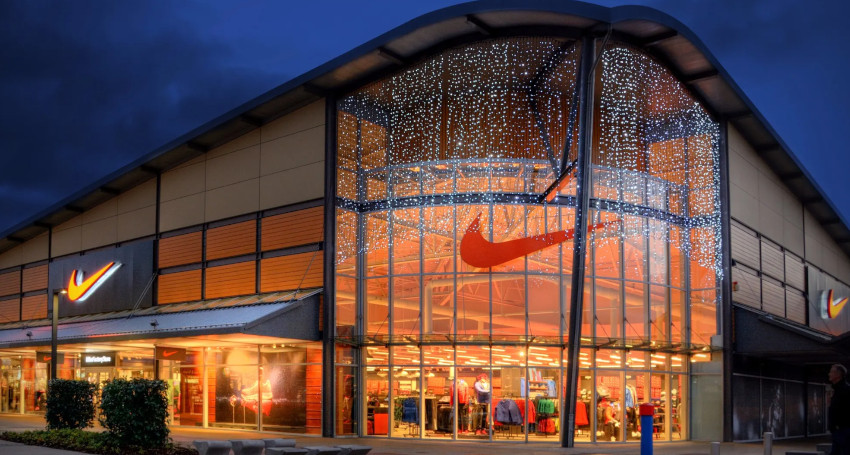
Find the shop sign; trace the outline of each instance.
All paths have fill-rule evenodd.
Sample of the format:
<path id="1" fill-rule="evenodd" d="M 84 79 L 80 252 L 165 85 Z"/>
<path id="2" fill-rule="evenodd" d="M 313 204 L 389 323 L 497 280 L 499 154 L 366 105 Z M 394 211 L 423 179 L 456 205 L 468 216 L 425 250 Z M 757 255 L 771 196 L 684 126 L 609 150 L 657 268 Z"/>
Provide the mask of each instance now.
<path id="1" fill-rule="evenodd" d="M 466 263 L 474 267 L 483 268 L 494 267 L 512 260 L 526 256 L 540 250 L 565 242 L 574 238 L 575 230 L 571 229 L 550 232 L 545 234 L 520 238 L 498 243 L 491 242 L 482 236 L 480 223 L 481 213 L 469 225 L 461 241 L 460 250 L 461 259 Z M 620 223 L 619 219 L 590 225 L 587 232 L 590 232 Z"/>
<path id="2" fill-rule="evenodd" d="M 81 367 L 93 367 L 116 366 L 116 352 L 112 351 L 110 352 L 89 352 L 81 354 Z"/>
<path id="3" fill-rule="evenodd" d="M 71 274 L 67 287 L 67 295 L 69 300 L 73 302 L 79 301 L 80 302 L 84 301 L 90 296 L 114 273 L 121 267 L 122 263 L 112 261 L 92 274 L 87 278 L 84 279 L 84 271 L 79 269 L 74 269 Z"/>
<path id="4" fill-rule="evenodd" d="M 186 350 L 182 348 L 174 348 L 157 346 L 155 349 L 155 358 L 158 360 L 185 361 L 186 357 Z"/>
<path id="5" fill-rule="evenodd" d="M 850 331 L 850 311 L 845 308 L 850 300 L 850 288 L 843 283 L 813 266 L 808 266 L 807 271 L 808 305 L 808 323 L 811 328 L 836 336 L 841 335 Z"/>
<path id="6" fill-rule="evenodd" d="M 51 352 L 36 352 L 36 362 L 41 363 L 51 363 L 52 356 Z M 64 363 L 64 353 L 57 353 L 57 363 L 59 364 Z"/>
<path id="7" fill-rule="evenodd" d="M 67 295 L 60 297 L 59 316 L 64 317 L 150 307 L 153 302 L 150 284 L 154 276 L 153 251 L 153 240 L 144 240 L 129 243 L 116 247 L 102 249 L 56 259 L 49 266 L 48 288 L 56 290 L 61 289 L 67 290 Z"/>
<path id="8" fill-rule="evenodd" d="M 839 298 L 835 298 L 833 289 L 829 289 L 828 291 L 821 291 L 821 317 L 824 319 L 833 319 L 837 317 L 844 307 L 848 300 L 848 297 Z"/>

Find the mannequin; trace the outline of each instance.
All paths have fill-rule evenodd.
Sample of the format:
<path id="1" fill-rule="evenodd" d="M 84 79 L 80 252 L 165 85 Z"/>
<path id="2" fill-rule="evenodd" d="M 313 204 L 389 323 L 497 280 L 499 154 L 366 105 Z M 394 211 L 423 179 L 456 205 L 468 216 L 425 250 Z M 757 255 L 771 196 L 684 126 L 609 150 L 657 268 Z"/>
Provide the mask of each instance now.
<path id="1" fill-rule="evenodd" d="M 490 413 L 491 391 L 491 387 L 486 374 L 479 374 L 474 384 L 474 388 L 477 394 L 477 400 L 479 404 L 484 406 L 485 410 L 483 418 L 478 426 L 479 432 L 483 433 L 487 432 Z"/>

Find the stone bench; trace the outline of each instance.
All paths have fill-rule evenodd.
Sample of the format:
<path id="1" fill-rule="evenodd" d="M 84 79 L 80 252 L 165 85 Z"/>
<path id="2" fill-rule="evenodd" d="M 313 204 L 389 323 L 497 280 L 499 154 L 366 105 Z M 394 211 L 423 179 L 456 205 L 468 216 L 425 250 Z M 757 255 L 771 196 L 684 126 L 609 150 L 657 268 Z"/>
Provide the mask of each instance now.
<path id="1" fill-rule="evenodd" d="M 270 447 L 266 449 L 265 455 L 308 455 L 309 451 L 305 448 L 287 447 Z"/>
<path id="2" fill-rule="evenodd" d="M 822 452 L 826 454 L 830 454 L 832 449 L 832 444 L 830 443 L 818 443 L 820 444 L 816 444 L 816 450 L 820 452 Z"/>
<path id="3" fill-rule="evenodd" d="M 342 450 L 338 447 L 322 446 L 307 446 L 303 448 L 308 449 L 308 455 L 339 455 Z"/>
<path id="4" fill-rule="evenodd" d="M 277 438 L 275 439 L 263 439 L 266 448 L 279 447 L 296 447 L 296 439 L 285 439 Z"/>
<path id="5" fill-rule="evenodd" d="M 262 455 L 265 448 L 265 443 L 263 440 L 253 439 L 239 439 L 230 441 L 234 455 Z"/>
<path id="6" fill-rule="evenodd" d="M 199 455 L 229 455 L 232 447 L 232 443 L 228 441 L 212 440 L 196 440 L 192 442 L 194 446 L 198 451 Z"/>
<path id="7" fill-rule="evenodd" d="M 366 455 L 373 449 L 369 446 L 357 445 L 338 445 L 339 448 L 342 449 L 339 455 Z"/>

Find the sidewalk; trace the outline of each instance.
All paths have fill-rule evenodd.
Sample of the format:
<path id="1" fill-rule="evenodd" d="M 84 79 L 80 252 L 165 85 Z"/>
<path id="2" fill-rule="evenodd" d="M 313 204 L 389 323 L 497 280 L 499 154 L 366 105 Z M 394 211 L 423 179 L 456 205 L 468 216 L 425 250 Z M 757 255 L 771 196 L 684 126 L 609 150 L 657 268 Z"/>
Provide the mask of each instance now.
<path id="1" fill-rule="evenodd" d="M 393 440 L 381 438 L 329 438 L 283 435 L 279 433 L 218 429 L 214 430 L 174 426 L 171 430 L 171 436 L 175 443 L 188 446 L 196 439 L 218 440 L 271 438 L 275 437 L 294 438 L 299 446 L 351 444 L 360 444 L 374 447 L 370 455 L 412 455 L 433 454 L 456 455 L 547 455 L 562 454 L 567 455 L 640 454 L 640 447 L 638 443 L 618 444 L 577 444 L 575 448 L 566 449 L 551 443 L 487 443 L 460 441 Z M 672 442 L 654 444 L 654 455 L 709 455 L 711 445 L 706 442 Z M 43 429 L 45 425 L 42 415 L 0 415 L 0 431 L 21 431 Z M 76 452 L 23 445 L 0 441 L 0 453 L 14 453 L 18 455 L 80 455 Z M 774 443 L 773 455 L 783 455 L 789 451 L 814 451 L 816 443 L 828 442 L 828 437 L 802 440 L 778 441 Z M 723 443 L 721 447 L 721 455 L 764 455 L 762 443 Z"/>

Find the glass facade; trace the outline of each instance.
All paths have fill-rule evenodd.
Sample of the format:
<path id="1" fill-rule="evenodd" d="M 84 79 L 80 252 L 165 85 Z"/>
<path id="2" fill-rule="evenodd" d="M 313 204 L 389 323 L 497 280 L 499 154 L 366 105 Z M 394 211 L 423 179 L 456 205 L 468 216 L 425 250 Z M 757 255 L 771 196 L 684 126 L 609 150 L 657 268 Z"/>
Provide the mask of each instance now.
<path id="1" fill-rule="evenodd" d="M 557 39 L 520 37 L 480 42 L 451 49 L 354 92 L 337 101 L 336 295 L 336 433 L 399 437 L 507 440 L 557 440 L 561 431 L 574 430 L 577 441 L 624 441 L 639 438 L 636 403 L 653 402 L 657 409 L 653 430 L 659 440 L 688 439 L 690 363 L 710 360 L 710 338 L 718 332 L 719 225 L 718 125 L 665 68 L 638 50 L 616 43 L 605 46 L 594 69 L 592 124 L 586 133 L 591 144 L 591 186 L 584 195 L 574 182 L 580 107 L 577 85 L 582 42 Z M 573 240 L 578 198 L 589 198 L 581 322 L 580 377 L 575 391 L 565 385 L 573 268 Z M 562 429 L 566 393 L 577 394 L 576 429 Z"/>

